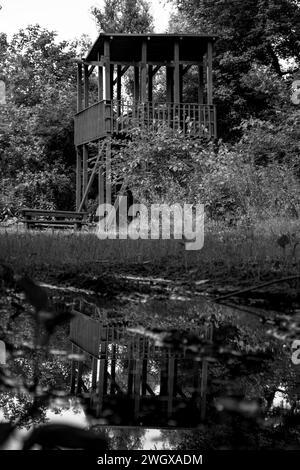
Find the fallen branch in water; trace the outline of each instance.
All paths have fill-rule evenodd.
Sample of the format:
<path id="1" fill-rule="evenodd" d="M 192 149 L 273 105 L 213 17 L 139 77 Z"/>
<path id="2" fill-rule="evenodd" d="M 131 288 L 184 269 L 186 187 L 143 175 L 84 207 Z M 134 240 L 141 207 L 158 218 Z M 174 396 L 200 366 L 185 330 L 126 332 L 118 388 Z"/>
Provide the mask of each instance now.
<path id="1" fill-rule="evenodd" d="M 252 286 L 223 295 L 216 297 L 216 301 L 224 300 L 225 299 L 241 294 L 245 293 L 271 285 L 297 279 L 300 279 L 300 274 L 283 278 L 270 281 L 258 285 Z"/>

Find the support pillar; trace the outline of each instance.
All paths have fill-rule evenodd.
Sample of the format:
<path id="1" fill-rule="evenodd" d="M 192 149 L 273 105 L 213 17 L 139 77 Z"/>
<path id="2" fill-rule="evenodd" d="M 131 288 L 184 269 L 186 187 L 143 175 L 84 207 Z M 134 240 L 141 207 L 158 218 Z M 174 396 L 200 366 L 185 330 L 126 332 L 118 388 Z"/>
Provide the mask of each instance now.
<path id="1" fill-rule="evenodd" d="M 84 108 L 88 108 L 89 104 L 89 82 L 88 69 L 88 65 L 84 65 Z"/>
<path id="2" fill-rule="evenodd" d="M 148 101 L 151 102 L 153 101 L 153 67 L 154 66 L 150 65 L 148 67 Z"/>
<path id="3" fill-rule="evenodd" d="M 88 147 L 87 145 L 83 145 L 83 165 L 82 184 L 82 196 L 83 196 L 87 187 L 88 179 Z"/>
<path id="4" fill-rule="evenodd" d="M 142 44 L 141 59 L 141 100 L 143 103 L 146 102 L 147 98 L 147 42 L 145 41 L 144 40 Z"/>
<path id="5" fill-rule="evenodd" d="M 77 70 L 77 112 L 80 112 L 82 109 L 82 64 L 80 63 L 78 63 Z"/>
<path id="6" fill-rule="evenodd" d="M 212 42 L 209 42 L 207 48 L 207 102 L 208 106 L 213 104 L 213 99 L 212 97 L 213 93 L 212 74 Z"/>
<path id="7" fill-rule="evenodd" d="M 76 209 L 78 212 L 81 201 L 82 193 L 82 152 L 81 147 L 78 146 L 76 149 Z"/>
<path id="8" fill-rule="evenodd" d="M 179 49 L 179 43 L 177 40 L 174 45 L 174 103 L 179 105 L 180 101 L 180 78 Z"/>

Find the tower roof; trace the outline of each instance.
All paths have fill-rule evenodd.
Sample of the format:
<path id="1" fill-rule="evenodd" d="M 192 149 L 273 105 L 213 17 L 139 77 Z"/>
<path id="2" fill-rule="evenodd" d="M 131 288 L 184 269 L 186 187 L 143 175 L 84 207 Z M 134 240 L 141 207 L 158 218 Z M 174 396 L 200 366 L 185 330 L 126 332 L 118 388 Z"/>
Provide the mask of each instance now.
<path id="1" fill-rule="evenodd" d="M 143 41 L 147 41 L 147 62 L 154 63 L 152 64 L 172 61 L 174 56 L 174 43 L 178 41 L 180 46 L 180 61 L 184 62 L 199 62 L 206 51 L 208 42 L 213 42 L 217 37 L 213 35 L 199 34 L 141 34 L 101 33 L 90 50 L 85 60 L 88 61 L 97 61 L 100 57 L 104 55 L 104 42 L 108 40 L 110 43 L 110 59 L 112 62 L 129 63 L 139 62 L 141 59 L 141 48 Z"/>

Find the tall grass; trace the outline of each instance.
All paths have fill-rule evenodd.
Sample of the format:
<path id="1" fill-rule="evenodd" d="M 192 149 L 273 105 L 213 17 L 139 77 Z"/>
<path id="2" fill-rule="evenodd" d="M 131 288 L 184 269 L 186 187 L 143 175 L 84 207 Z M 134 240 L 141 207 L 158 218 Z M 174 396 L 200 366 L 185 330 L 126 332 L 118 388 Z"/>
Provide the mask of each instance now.
<path id="1" fill-rule="evenodd" d="M 86 232 L 58 231 L 29 231 L 10 229 L 0 231 L 0 258 L 20 270 L 37 268 L 46 269 L 75 268 L 79 270 L 95 270 L 102 265 L 114 266 L 147 265 L 160 268 L 163 275 L 169 267 L 181 267 L 189 271 L 196 268 L 197 272 L 212 278 L 227 276 L 258 279 L 262 277 L 295 273 L 299 273 L 300 267 L 300 239 L 300 222 L 275 219 L 271 219 L 251 226 L 241 225 L 237 227 L 226 227 L 218 223 L 207 223 L 205 229 L 205 237 L 203 250 L 197 251 L 186 251 L 183 242 L 179 240 L 99 240 L 95 234 Z M 287 234 L 289 241 L 284 248 L 277 241 L 282 234 Z"/>

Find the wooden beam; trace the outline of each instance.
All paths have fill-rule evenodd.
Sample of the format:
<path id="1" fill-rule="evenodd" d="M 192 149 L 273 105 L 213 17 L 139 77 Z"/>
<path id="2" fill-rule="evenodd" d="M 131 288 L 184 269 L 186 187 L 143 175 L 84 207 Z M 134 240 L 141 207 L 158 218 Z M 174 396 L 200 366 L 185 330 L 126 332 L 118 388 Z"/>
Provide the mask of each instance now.
<path id="1" fill-rule="evenodd" d="M 132 61 L 110 60 L 110 63 L 116 65 L 129 66 L 137 66 L 139 67 L 141 63 L 140 61 Z M 159 67 L 166 66 L 174 66 L 174 65 L 173 61 L 153 61 L 149 60 L 148 59 L 147 64 Z M 99 66 L 99 65 L 104 66 L 106 62 L 104 58 L 104 56 L 102 56 L 100 61 L 96 61 L 82 62 L 84 64 Z M 197 65 L 201 62 L 200 61 L 196 61 L 180 60 L 179 63 L 183 65 Z"/>
<path id="2" fill-rule="evenodd" d="M 213 91 L 212 72 L 212 57 L 213 49 L 212 42 L 209 42 L 207 48 L 207 104 L 212 106 L 213 102 Z"/>
<path id="3" fill-rule="evenodd" d="M 110 44 L 109 40 L 105 40 L 104 43 L 104 52 L 105 60 L 104 69 L 105 67 L 104 76 L 104 80 L 103 95 L 104 93 L 103 99 L 106 100 L 111 100 L 111 71 L 110 64 L 111 66 L 110 57 Z"/>
<path id="4" fill-rule="evenodd" d="M 82 109 L 82 64 L 79 64 L 78 62 L 77 71 L 77 112 L 80 112 Z"/>
<path id="5" fill-rule="evenodd" d="M 159 70 L 160 70 L 161 66 L 162 65 L 156 65 L 153 69 L 152 74 L 153 78 Z"/>
<path id="6" fill-rule="evenodd" d="M 175 41 L 174 46 L 174 103 L 179 104 L 180 102 L 180 73 L 179 64 L 180 66 L 179 59 L 179 41 Z"/>
<path id="7" fill-rule="evenodd" d="M 126 66 L 122 68 L 120 76 L 122 77 L 126 72 L 129 68 L 129 65 Z M 114 80 L 114 85 L 117 84 L 118 77 L 117 76 Z M 118 68 L 119 66 L 122 67 L 122 65 L 120 64 L 118 64 Z"/>
<path id="8" fill-rule="evenodd" d="M 185 66 L 185 68 L 183 65 L 182 70 L 182 75 L 184 75 L 189 71 L 192 66 L 192 64 L 188 65 Z"/>
<path id="9" fill-rule="evenodd" d="M 85 189 L 83 191 L 83 195 L 78 209 L 80 212 L 83 207 L 89 191 L 93 182 L 96 171 L 98 168 L 99 162 L 101 158 L 102 152 L 105 145 L 105 140 L 102 144 L 101 149 L 99 149 L 99 151 L 97 159 L 93 168 L 92 171 L 90 178 L 86 185 Z"/>
<path id="10" fill-rule="evenodd" d="M 88 77 L 90 77 L 93 72 L 95 68 L 95 67 L 96 66 L 92 65 L 89 70 L 88 73 Z"/>
<path id="11" fill-rule="evenodd" d="M 76 210 L 78 211 L 80 204 L 81 200 L 82 188 L 81 183 L 82 185 L 82 161 L 81 148 L 77 146 L 76 151 Z"/>
<path id="12" fill-rule="evenodd" d="M 140 64 L 141 72 L 141 100 L 142 102 L 146 102 L 147 98 L 147 41 L 143 41 L 142 43 L 141 60 L 141 66 Z"/>

